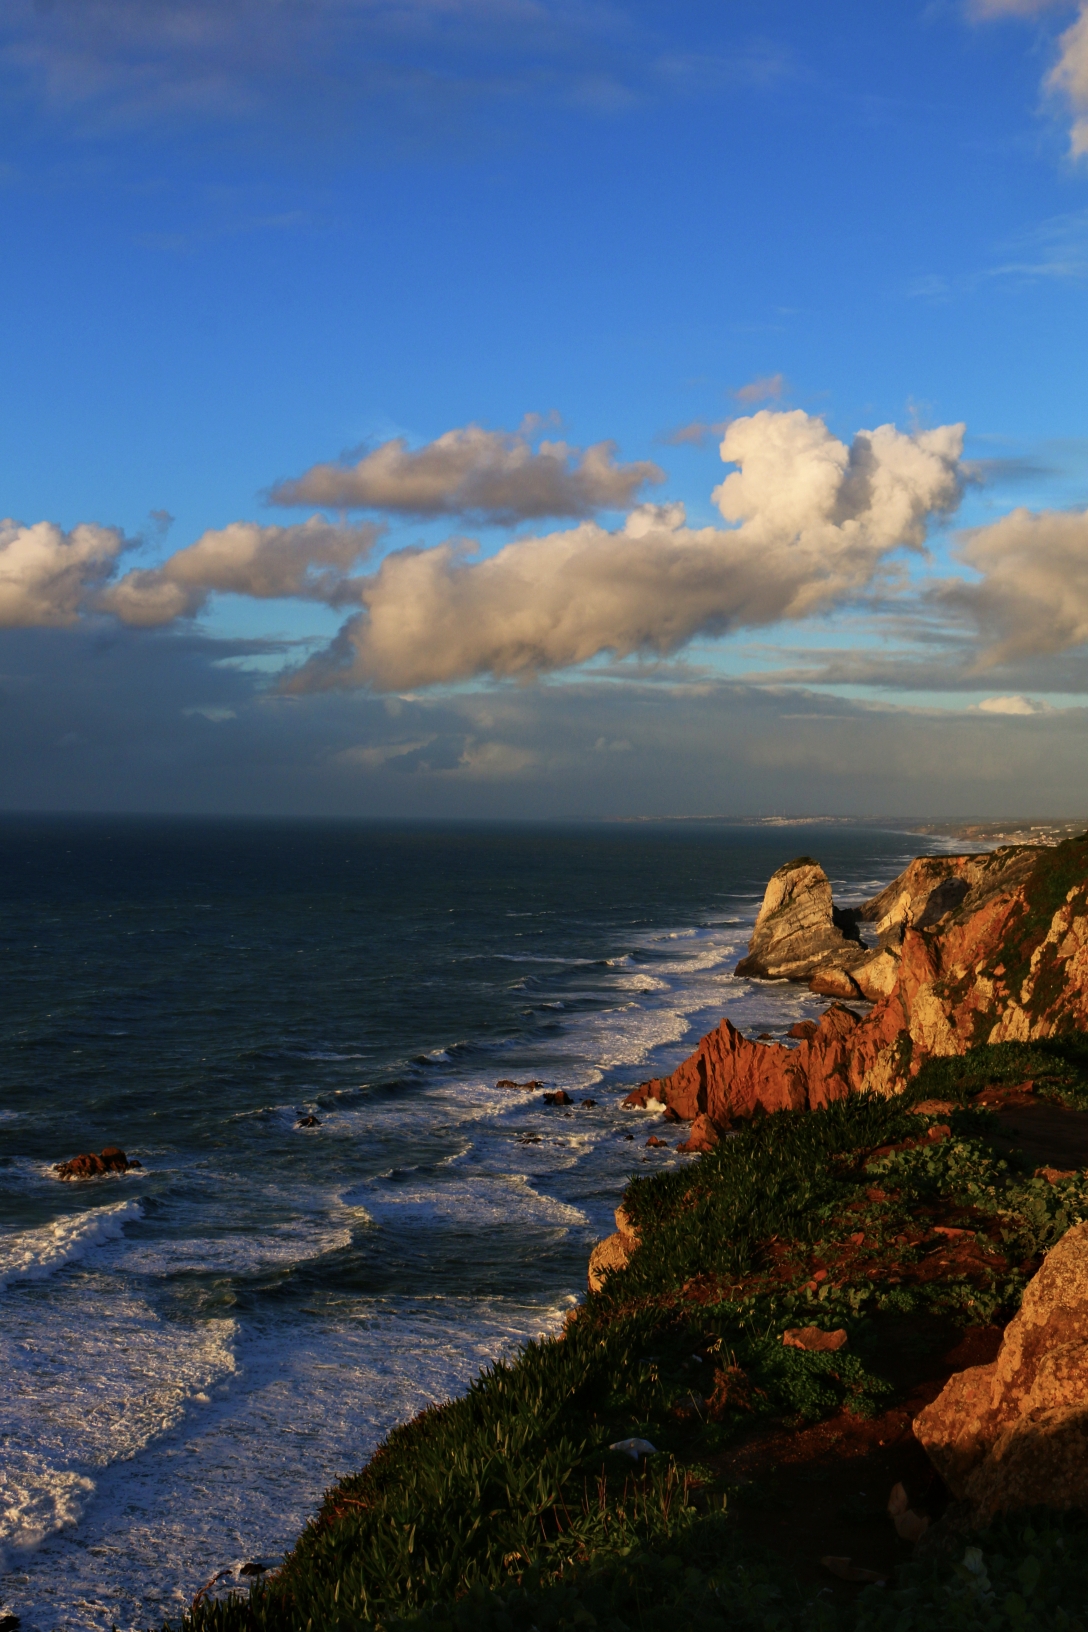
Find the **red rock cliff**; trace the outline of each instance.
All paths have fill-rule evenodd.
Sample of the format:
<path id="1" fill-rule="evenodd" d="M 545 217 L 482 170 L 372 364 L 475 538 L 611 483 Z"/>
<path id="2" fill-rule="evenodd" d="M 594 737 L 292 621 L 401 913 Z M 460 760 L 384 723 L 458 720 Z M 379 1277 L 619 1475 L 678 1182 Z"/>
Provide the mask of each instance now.
<path id="1" fill-rule="evenodd" d="M 864 1018 L 843 1005 L 833 1005 L 797 1047 L 752 1041 L 725 1019 L 670 1076 L 645 1082 L 624 1101 L 630 1105 L 662 1104 L 687 1121 L 702 1113 L 721 1128 L 761 1107 L 769 1111 L 820 1107 L 853 1091 L 900 1092 L 929 1056 L 961 1054 L 976 1043 L 1035 1039 L 1088 1026 L 1088 839 L 1088 835 L 1051 847 L 1011 846 L 988 855 L 918 860 L 869 906 L 886 937 L 886 955 L 895 959 L 891 989 Z M 969 887 L 956 891 L 954 901 L 932 899 L 952 875 Z"/>

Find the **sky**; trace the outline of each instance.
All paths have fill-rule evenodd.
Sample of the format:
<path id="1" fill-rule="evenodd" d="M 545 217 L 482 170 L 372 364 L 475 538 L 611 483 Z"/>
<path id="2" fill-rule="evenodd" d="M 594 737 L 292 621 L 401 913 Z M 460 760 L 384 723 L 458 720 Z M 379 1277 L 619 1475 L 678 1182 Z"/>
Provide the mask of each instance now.
<path id="1" fill-rule="evenodd" d="M 921 0 L 815 8 L 781 0 L 7 0 L 0 12 L 0 344 L 0 809 L 406 817 L 589 818 L 771 815 L 1068 818 L 1088 813 L 1088 0 Z"/>

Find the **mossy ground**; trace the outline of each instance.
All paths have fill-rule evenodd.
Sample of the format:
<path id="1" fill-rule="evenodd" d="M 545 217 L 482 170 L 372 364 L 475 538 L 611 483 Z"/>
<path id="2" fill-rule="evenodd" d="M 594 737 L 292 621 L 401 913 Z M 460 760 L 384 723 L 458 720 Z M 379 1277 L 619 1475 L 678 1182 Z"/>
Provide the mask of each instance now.
<path id="1" fill-rule="evenodd" d="M 927 1564 L 912 1564 L 883 1512 L 888 1487 L 845 1497 L 841 1470 L 884 1479 L 909 1440 L 910 1413 L 958 1367 L 990 1354 L 1044 1250 L 1088 1213 L 1088 1175 L 1037 1178 L 975 1096 L 992 1085 L 1030 1079 L 1065 1104 L 1088 1105 L 1088 1058 L 1076 1043 L 980 1048 L 961 1060 L 931 1062 L 901 1100 L 856 1097 L 823 1111 L 760 1118 L 684 1169 L 632 1183 L 625 1202 L 642 1238 L 630 1265 L 588 1299 L 561 1339 L 540 1341 L 484 1373 L 464 1396 L 397 1428 L 364 1470 L 335 1487 L 274 1580 L 245 1600 L 195 1611 L 187 1632 L 357 1632 L 380 1628 L 486 1632 L 517 1628 L 700 1629 L 858 1628 L 858 1632 L 912 1632 L 912 1628 L 1088 1628 L 1088 1532 L 1073 1518 L 1020 1515 Z M 860 1564 L 869 1550 L 904 1565 L 886 1587 L 848 1587 L 821 1573 L 815 1554 L 830 1525 L 847 1526 Z M 818 1354 L 782 1345 L 784 1329 L 810 1325 L 849 1334 L 845 1349 Z M 634 1437 L 657 1448 L 637 1463 L 608 1446 Z M 917 1115 L 911 1107 L 933 1096 L 955 1102 L 952 1113 Z M 927 1493 L 936 1518 L 941 1492 Z"/>

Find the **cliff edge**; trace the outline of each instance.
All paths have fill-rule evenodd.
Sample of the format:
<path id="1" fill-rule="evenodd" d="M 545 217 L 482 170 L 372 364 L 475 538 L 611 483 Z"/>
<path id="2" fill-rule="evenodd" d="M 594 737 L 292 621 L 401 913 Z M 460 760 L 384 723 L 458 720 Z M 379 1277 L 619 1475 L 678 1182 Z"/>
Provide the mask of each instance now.
<path id="1" fill-rule="evenodd" d="M 725 1019 L 671 1075 L 641 1084 L 623 1103 L 632 1106 L 663 1105 L 685 1121 L 703 1115 L 719 1130 L 757 1110 L 818 1108 L 855 1092 L 900 1093 L 929 1057 L 961 1055 L 977 1043 L 1034 1040 L 1088 1027 L 1088 834 L 1052 847 L 1011 846 L 981 855 L 918 858 L 880 894 L 854 911 L 856 923 L 873 923 L 877 947 L 854 945 L 835 921 L 827 877 L 809 857 L 790 864 L 773 877 L 741 975 L 795 969 L 794 975 L 835 996 L 833 978 L 817 985 L 820 975 L 838 969 L 858 993 L 877 998 L 868 1016 L 837 1002 L 815 1023 L 804 1023 L 797 1047 L 751 1040 Z"/>

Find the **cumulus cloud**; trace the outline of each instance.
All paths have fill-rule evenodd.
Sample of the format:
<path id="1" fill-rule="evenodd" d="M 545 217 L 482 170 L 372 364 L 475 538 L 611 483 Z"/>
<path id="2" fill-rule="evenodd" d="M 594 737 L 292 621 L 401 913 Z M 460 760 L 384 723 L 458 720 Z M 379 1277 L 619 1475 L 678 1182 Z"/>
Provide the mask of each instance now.
<path id="1" fill-rule="evenodd" d="M 119 530 L 81 523 L 67 533 L 50 521 L 28 525 L 9 519 L 0 521 L 0 627 L 66 625 L 74 622 L 113 570 L 124 541 Z"/>
<path id="2" fill-rule="evenodd" d="M 150 627 L 197 614 L 215 590 L 258 598 L 301 597 L 337 604 L 351 594 L 346 587 L 348 571 L 371 550 L 382 529 L 378 525 L 336 526 L 317 516 L 294 526 L 262 526 L 244 521 L 204 533 L 194 544 L 177 552 L 158 568 L 134 570 L 100 593 L 97 604 L 129 624 Z"/>
<path id="3" fill-rule="evenodd" d="M 445 433 L 420 449 L 410 450 L 404 437 L 388 441 L 366 454 L 355 465 L 317 464 L 297 478 L 277 483 L 270 494 L 277 505 L 317 505 L 340 509 L 358 508 L 422 517 L 459 516 L 485 522 L 512 524 L 527 519 L 588 516 L 601 509 L 631 509 L 644 485 L 663 482 L 665 473 L 651 461 L 617 464 L 613 442 L 601 442 L 581 451 L 561 441 L 541 441 L 535 452 L 526 434 L 491 431 L 472 425 Z"/>
<path id="4" fill-rule="evenodd" d="M 965 533 L 960 550 L 963 560 L 981 575 L 980 583 L 947 582 L 934 590 L 934 597 L 948 607 L 965 613 L 976 623 L 984 645 L 975 667 L 986 668 L 1021 658 L 1057 653 L 1088 642 L 1088 512 L 1033 511 L 1020 507 L 991 524 Z"/>
<path id="5" fill-rule="evenodd" d="M 616 532 L 590 521 L 564 532 L 508 544 L 490 559 L 472 560 L 465 545 L 394 551 L 370 577 L 355 581 L 364 611 L 350 619 L 331 648 L 307 664 L 289 683 L 295 691 L 350 684 L 396 690 L 477 676 L 529 675 L 581 663 L 599 654 L 669 653 L 698 635 L 806 616 L 830 608 L 867 588 L 889 553 L 902 546 L 920 548 L 932 517 L 952 509 L 959 499 L 962 425 L 906 434 L 889 425 L 857 434 L 849 448 L 822 421 L 803 412 L 764 411 L 732 422 L 720 446 L 723 461 L 739 466 L 713 492 L 728 527 L 689 528 L 681 505 L 643 506 Z"/>

